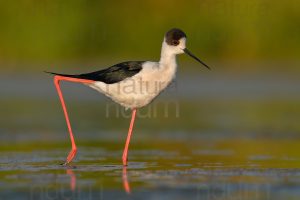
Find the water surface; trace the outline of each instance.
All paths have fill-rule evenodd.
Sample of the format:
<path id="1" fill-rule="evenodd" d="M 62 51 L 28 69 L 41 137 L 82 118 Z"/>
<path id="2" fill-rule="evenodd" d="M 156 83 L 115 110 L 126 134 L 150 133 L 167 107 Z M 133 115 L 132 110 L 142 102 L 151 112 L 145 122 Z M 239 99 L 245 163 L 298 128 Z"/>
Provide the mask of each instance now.
<path id="1" fill-rule="evenodd" d="M 126 111 L 83 86 L 76 87 L 70 84 L 63 86 L 78 148 L 78 155 L 70 166 L 61 166 L 70 150 L 70 143 L 62 111 L 51 81 L 47 82 L 43 79 L 34 78 L 30 81 L 23 80 L 11 82 L 1 89 L 4 95 L 0 102 L 1 107 L 0 132 L 0 199 L 156 199 L 203 199 L 207 200 L 224 199 L 274 200 L 281 199 L 300 199 L 300 155 L 299 151 L 300 141 L 299 131 L 300 107 L 297 79 L 281 79 L 278 85 L 277 79 L 257 79 L 254 85 L 247 79 L 234 80 L 230 78 L 216 79 L 214 84 L 208 79 L 189 79 L 185 76 L 186 84 L 180 85 L 149 106 L 139 111 L 129 153 L 129 165 L 125 169 L 120 163 L 131 112 Z M 199 94 L 195 92 L 198 87 L 213 84 L 210 90 L 200 87 Z M 30 85 L 22 84 L 27 81 Z"/>

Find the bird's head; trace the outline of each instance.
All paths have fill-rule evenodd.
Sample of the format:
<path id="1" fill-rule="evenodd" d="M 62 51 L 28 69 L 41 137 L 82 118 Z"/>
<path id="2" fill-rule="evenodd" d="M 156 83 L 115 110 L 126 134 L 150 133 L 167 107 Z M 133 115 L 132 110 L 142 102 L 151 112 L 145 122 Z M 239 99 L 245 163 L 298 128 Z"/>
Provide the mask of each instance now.
<path id="1" fill-rule="evenodd" d="M 166 51 L 167 51 L 172 54 L 176 54 L 175 55 L 184 53 L 188 55 L 196 60 L 209 69 L 210 69 L 208 65 L 207 65 L 189 51 L 186 47 L 186 34 L 181 30 L 177 28 L 174 28 L 170 30 L 165 34 L 163 45 Z"/>

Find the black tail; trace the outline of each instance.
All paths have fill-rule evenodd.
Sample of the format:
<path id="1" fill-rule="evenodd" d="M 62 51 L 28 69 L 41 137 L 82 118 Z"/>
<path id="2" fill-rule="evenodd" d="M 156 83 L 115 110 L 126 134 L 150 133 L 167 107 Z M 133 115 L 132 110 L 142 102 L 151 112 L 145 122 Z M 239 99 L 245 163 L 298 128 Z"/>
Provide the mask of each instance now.
<path id="1" fill-rule="evenodd" d="M 63 74 L 52 72 L 44 71 L 44 72 L 49 74 L 62 76 L 66 77 L 79 78 L 80 78 L 80 75 L 73 75 L 67 74 Z"/>

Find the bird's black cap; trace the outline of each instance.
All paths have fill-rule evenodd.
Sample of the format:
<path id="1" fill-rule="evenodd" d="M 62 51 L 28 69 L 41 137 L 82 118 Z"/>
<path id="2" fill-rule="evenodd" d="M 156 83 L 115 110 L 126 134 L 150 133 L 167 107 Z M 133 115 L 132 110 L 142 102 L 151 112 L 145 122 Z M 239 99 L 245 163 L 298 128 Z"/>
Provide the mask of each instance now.
<path id="1" fill-rule="evenodd" d="M 181 30 L 177 28 L 174 28 L 170 30 L 166 33 L 165 37 L 166 39 L 166 43 L 169 45 L 176 46 L 180 43 L 179 42 L 180 39 L 185 37 L 186 39 L 186 34 Z"/>

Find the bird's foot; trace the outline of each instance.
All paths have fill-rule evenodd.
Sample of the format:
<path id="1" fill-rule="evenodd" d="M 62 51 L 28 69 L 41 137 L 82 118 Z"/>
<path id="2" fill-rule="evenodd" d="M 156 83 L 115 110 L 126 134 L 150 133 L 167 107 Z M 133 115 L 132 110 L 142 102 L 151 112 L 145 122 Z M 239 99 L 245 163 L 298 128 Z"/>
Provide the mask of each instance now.
<path id="1" fill-rule="evenodd" d="M 69 154 L 67 158 L 65 163 L 61 164 L 65 166 L 68 164 L 73 160 L 76 155 L 77 151 L 77 148 L 72 148 L 72 149 Z"/>
<path id="2" fill-rule="evenodd" d="M 128 160 L 127 156 L 123 156 L 122 158 L 123 164 L 123 166 L 127 166 L 128 164 Z"/>

